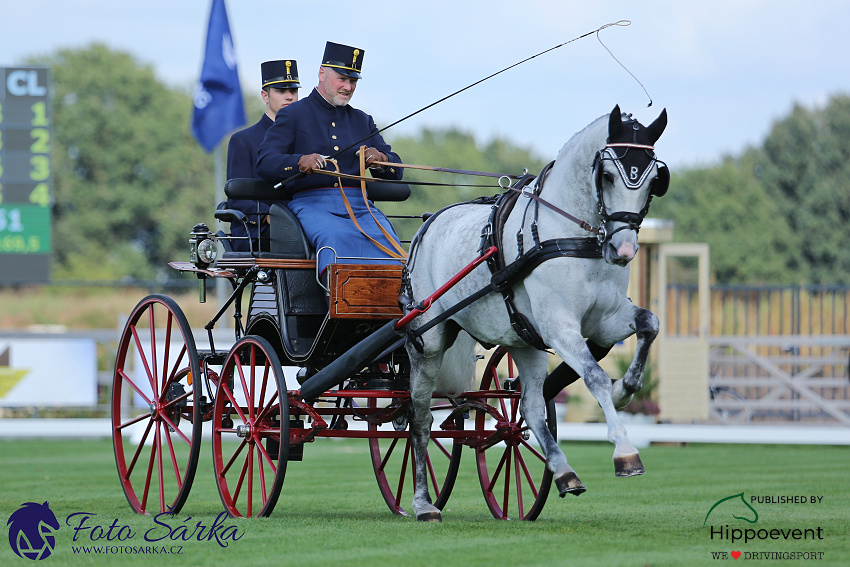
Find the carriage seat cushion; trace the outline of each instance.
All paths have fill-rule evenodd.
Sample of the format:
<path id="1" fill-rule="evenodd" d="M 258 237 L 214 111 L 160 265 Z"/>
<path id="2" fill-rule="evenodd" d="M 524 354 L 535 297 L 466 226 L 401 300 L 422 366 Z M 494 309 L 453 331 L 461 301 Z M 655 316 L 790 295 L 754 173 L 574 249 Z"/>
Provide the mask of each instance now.
<path id="1" fill-rule="evenodd" d="M 269 250 L 271 254 L 288 259 L 310 259 L 313 255 L 313 251 L 299 222 L 293 213 L 284 205 L 275 203 L 271 206 L 269 214 Z"/>

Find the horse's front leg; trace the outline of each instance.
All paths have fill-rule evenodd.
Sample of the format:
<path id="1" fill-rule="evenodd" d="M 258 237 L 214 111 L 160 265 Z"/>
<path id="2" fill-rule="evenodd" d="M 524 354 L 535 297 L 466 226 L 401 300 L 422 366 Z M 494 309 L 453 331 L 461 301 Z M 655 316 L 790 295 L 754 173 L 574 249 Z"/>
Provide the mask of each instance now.
<path id="1" fill-rule="evenodd" d="M 554 348 L 567 364 L 576 369 L 581 369 L 580 373 L 588 389 L 598 402 L 603 412 L 608 428 L 608 438 L 615 446 L 613 457 L 616 475 L 623 477 L 639 475 L 645 472 L 637 450 L 629 441 L 626 430 L 618 418 L 612 398 L 612 386 L 610 378 L 594 358 L 579 334 L 574 333 L 572 337 L 568 336 L 563 340 L 559 340 Z"/>
<path id="2" fill-rule="evenodd" d="M 427 453 L 433 419 L 430 408 L 435 380 L 442 361 L 442 353 L 428 358 L 408 348 L 411 358 L 411 400 L 413 413 L 409 428 L 414 460 L 414 486 L 413 509 L 418 521 L 441 521 L 441 511 L 433 505 L 428 488 Z"/>
<path id="3" fill-rule="evenodd" d="M 659 331 L 659 325 L 657 317 L 650 310 L 634 307 L 633 324 L 637 341 L 635 355 L 622 380 L 614 381 L 612 397 L 616 407 L 621 407 L 630 401 L 634 393 L 640 390 L 642 386 L 642 378 L 650 348 Z"/>
<path id="4" fill-rule="evenodd" d="M 522 417 L 534 434 L 545 455 L 547 468 L 553 473 L 555 482 L 561 497 L 569 493 L 578 496 L 587 490 L 568 463 L 566 457 L 559 447 L 546 421 L 546 402 L 543 395 L 543 384 L 547 374 L 547 357 L 545 353 L 529 347 L 510 350 L 519 371 L 521 386 L 521 409 Z"/>

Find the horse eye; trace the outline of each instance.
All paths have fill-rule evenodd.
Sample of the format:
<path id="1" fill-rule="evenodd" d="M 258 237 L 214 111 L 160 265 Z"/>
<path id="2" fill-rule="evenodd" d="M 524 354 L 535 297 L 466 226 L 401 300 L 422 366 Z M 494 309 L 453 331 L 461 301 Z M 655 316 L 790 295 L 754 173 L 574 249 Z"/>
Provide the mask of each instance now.
<path id="1" fill-rule="evenodd" d="M 613 175 L 609 172 L 604 172 L 603 174 L 603 178 L 607 183 L 612 184 L 614 183 L 615 179 Z"/>

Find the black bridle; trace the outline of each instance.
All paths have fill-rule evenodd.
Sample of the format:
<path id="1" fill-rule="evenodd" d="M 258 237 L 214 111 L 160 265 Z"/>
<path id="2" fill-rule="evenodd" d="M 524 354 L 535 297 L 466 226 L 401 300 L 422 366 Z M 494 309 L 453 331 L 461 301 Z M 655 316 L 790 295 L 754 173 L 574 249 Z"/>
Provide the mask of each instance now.
<path id="1" fill-rule="evenodd" d="M 669 171 L 665 163 L 656 157 L 653 146 L 635 143 L 616 142 L 607 144 L 604 148 L 596 153 L 592 166 L 597 202 L 597 208 L 601 221 L 597 231 L 601 242 L 607 241 L 616 233 L 623 230 L 639 231 L 642 223 L 647 214 L 653 197 L 665 195 L 669 184 Z M 614 164 L 626 188 L 630 190 L 638 190 L 646 181 L 655 168 L 657 176 L 652 180 L 645 204 L 639 212 L 617 211 L 609 213 L 605 204 L 603 186 L 604 169 L 603 164 L 607 161 Z M 610 222 L 620 222 L 624 225 L 608 233 L 606 226 Z M 617 154 L 619 149 L 623 150 L 621 155 Z"/>

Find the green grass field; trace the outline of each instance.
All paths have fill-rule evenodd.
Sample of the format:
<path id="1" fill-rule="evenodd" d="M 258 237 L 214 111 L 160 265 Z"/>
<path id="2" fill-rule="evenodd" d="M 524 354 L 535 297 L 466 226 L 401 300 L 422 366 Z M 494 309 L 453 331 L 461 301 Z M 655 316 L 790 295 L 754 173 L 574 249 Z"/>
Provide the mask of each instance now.
<path id="1" fill-rule="evenodd" d="M 411 566 L 510 566 L 519 565 L 690 566 L 718 564 L 711 552 L 824 552 L 820 560 L 803 562 L 816 565 L 850 565 L 850 497 L 847 486 L 850 451 L 847 447 L 732 445 L 651 446 L 641 451 L 647 475 L 628 479 L 615 478 L 611 461 L 612 445 L 597 443 L 561 445 L 589 491 L 577 498 L 560 499 L 553 493 L 537 522 L 505 522 L 494 520 L 485 506 L 470 450 L 466 449 L 457 483 L 440 524 L 419 524 L 413 519 L 391 515 L 378 492 L 365 440 L 319 440 L 305 448 L 305 461 L 290 463 L 281 497 L 271 519 L 225 520 L 231 535 L 241 537 L 224 548 L 209 540 L 145 542 L 142 534 L 153 528 L 152 538 L 168 533 L 180 537 L 179 526 L 212 525 L 222 508 L 212 473 L 209 442 L 202 449 L 202 459 L 188 502 L 180 514 L 166 521 L 168 529 L 131 512 L 119 485 L 110 441 L 0 441 L 0 521 L 5 527 L 10 515 L 25 502 L 48 502 L 62 526 L 56 535 L 56 548 L 44 565 L 184 565 Z M 751 496 L 823 496 L 819 504 L 752 503 L 759 516 L 757 524 L 746 524 L 717 510 L 710 521 L 737 527 L 786 530 L 822 528 L 823 540 L 770 540 L 745 543 L 713 540 L 703 521 L 714 503 L 742 491 L 749 503 Z M 123 525 L 137 534 L 127 541 L 91 542 L 86 532 L 74 542 L 74 529 L 65 525 L 67 516 L 79 512 L 93 513 L 87 525 L 114 526 L 114 535 Z M 78 554 L 73 549 L 93 545 L 169 548 L 182 545 L 182 554 Z M 0 545 L 0 565 L 27 565 L 29 560 L 17 557 L 5 539 Z M 798 564 L 802 561 L 748 560 L 746 554 L 739 559 L 761 565 Z"/>

